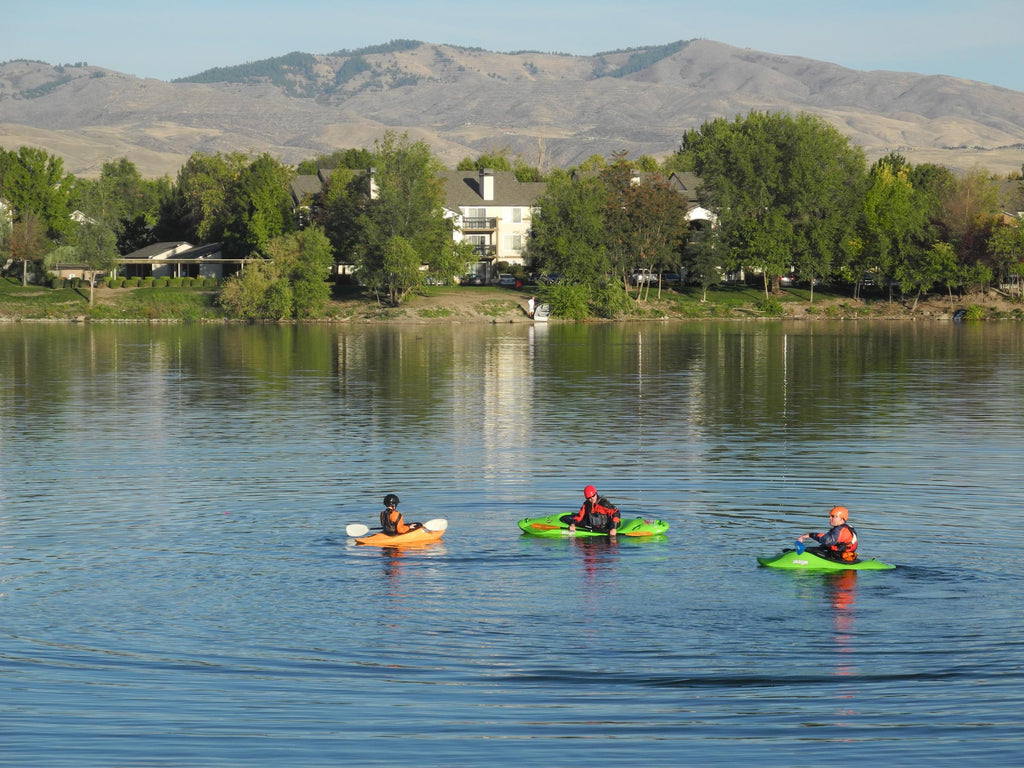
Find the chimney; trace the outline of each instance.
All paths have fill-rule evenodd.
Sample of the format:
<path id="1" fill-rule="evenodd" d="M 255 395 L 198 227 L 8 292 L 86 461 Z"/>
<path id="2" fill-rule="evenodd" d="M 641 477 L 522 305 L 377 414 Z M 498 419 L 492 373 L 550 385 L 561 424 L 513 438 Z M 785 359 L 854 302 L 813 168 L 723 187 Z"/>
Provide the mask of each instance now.
<path id="1" fill-rule="evenodd" d="M 479 183 L 479 189 L 481 196 L 484 201 L 493 201 L 494 197 L 494 170 L 485 168 L 480 170 Z"/>
<path id="2" fill-rule="evenodd" d="M 371 166 L 368 170 L 369 182 L 369 196 L 371 200 L 377 199 L 379 195 L 379 189 L 376 180 L 376 168 Z"/>

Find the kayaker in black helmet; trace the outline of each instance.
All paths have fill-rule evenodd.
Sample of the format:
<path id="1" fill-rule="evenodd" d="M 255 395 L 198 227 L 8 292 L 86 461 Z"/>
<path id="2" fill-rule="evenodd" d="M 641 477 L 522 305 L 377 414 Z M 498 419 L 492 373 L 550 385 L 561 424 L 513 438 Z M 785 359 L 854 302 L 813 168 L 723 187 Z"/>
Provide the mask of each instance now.
<path id="1" fill-rule="evenodd" d="M 419 522 L 406 524 L 403 519 L 402 513 L 397 510 L 397 506 L 400 502 L 399 497 L 393 493 L 389 493 L 384 497 L 383 501 L 385 508 L 380 514 L 380 518 L 381 526 L 384 532 L 390 535 L 394 535 L 403 534 L 422 526 Z"/>
<path id="2" fill-rule="evenodd" d="M 606 498 L 598 495 L 596 488 L 592 485 L 588 485 L 584 490 L 584 501 L 580 509 L 576 514 L 569 517 L 569 532 L 575 532 L 577 523 L 593 531 L 605 532 L 612 536 L 616 536 L 616 530 L 620 522 L 619 509 Z"/>

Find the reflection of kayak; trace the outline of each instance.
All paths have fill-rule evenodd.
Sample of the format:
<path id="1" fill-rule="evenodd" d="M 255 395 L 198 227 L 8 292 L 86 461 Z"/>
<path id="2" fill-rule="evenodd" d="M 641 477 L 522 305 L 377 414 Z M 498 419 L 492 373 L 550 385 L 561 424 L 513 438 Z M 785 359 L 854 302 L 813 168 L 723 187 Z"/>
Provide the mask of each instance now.
<path id="1" fill-rule="evenodd" d="M 387 547 L 392 547 L 425 544 L 440 540 L 445 530 L 430 530 L 424 527 L 420 527 L 402 534 L 391 535 L 381 532 L 377 532 L 371 535 L 355 538 L 356 544 Z"/>
<path id="2" fill-rule="evenodd" d="M 601 532 L 585 529 L 578 526 L 574 534 L 569 532 L 568 525 L 560 519 L 570 513 L 561 513 L 543 517 L 522 519 L 517 523 L 524 533 L 536 536 L 554 538 L 574 535 L 578 537 L 608 536 L 607 532 Z M 634 537 L 644 537 L 657 536 L 665 533 L 669 527 L 669 523 L 659 520 L 648 520 L 640 518 L 623 520 L 617 530 L 617 534 Z"/>
<path id="3" fill-rule="evenodd" d="M 882 570 L 893 569 L 897 566 L 874 559 L 859 559 L 852 562 L 843 562 L 822 557 L 814 554 L 814 549 L 808 549 L 799 554 L 794 550 L 787 549 L 777 555 L 769 557 L 757 557 L 758 562 L 762 565 L 777 568 L 795 570 L 823 571 L 862 570 Z"/>

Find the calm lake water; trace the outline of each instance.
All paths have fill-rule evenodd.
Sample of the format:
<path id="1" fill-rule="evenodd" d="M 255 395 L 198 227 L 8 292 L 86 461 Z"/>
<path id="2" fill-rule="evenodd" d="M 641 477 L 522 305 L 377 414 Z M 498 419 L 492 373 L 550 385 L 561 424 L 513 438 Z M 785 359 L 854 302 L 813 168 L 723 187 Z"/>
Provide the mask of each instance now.
<path id="1" fill-rule="evenodd" d="M 1024 481 L 1024 324 L 782 322 L 338 327 L 10 324 L 0 326 L 0 758 L 3 765 L 88 766 L 568 766 L 795 765 L 848 760 L 868 765 L 1020 765 L 1024 759 Z M 518 518 L 577 509 L 588 482 L 628 512 L 671 522 L 663 541 L 541 540 L 519 535 Z M 849 506 L 864 554 L 897 564 L 896 571 L 809 575 L 760 568 L 754 559 L 827 527 L 827 508 Z M 343 532 L 347 523 L 374 524 L 384 493 L 397 492 L 407 519 L 448 518 L 442 543 L 403 553 L 356 546 Z"/>

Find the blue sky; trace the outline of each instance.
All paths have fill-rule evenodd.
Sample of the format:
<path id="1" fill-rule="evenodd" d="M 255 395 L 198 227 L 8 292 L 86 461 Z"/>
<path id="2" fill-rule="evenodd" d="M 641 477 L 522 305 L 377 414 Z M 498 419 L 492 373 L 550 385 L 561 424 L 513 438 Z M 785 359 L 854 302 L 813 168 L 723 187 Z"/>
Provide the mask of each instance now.
<path id="1" fill-rule="evenodd" d="M 19 3 L 4 10 L 0 61 L 29 58 L 53 64 L 83 62 L 139 76 L 170 80 L 218 66 L 228 66 L 298 51 L 316 54 L 379 44 L 398 38 L 485 48 L 494 51 L 535 50 L 583 55 L 699 37 L 766 52 L 807 57 L 862 70 L 883 69 L 955 76 L 1024 91 L 1024 45 L 1019 41 L 1022 21 L 1020 0 L 979 0 L 969 3 L 940 0 L 863 0 L 839 2 L 800 0 L 701 2 L 686 0 L 524 0 L 495 3 L 486 2 L 378 0 L 303 0 L 299 3 L 259 0 L 107 1 L 53 0 L 39 3 Z"/>

